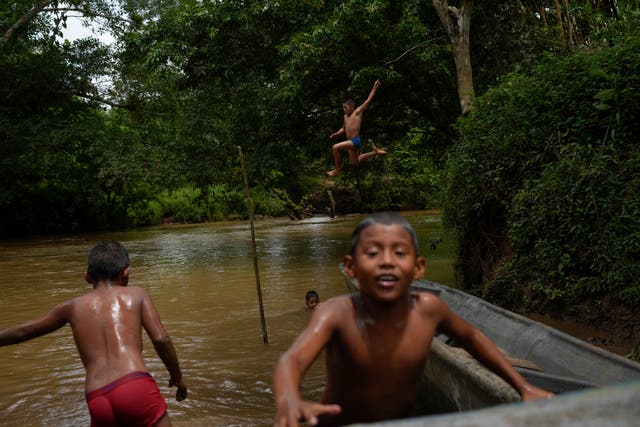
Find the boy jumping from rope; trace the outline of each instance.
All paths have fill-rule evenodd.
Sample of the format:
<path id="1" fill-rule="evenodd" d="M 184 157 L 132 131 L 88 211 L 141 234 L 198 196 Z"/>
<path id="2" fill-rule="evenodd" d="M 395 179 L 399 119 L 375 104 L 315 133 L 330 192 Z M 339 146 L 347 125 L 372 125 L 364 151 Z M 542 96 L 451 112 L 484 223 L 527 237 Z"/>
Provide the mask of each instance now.
<path id="1" fill-rule="evenodd" d="M 330 139 L 344 133 L 347 140 L 332 145 L 332 152 L 335 165 L 335 168 L 327 173 L 328 176 L 333 177 L 339 176 L 341 172 L 340 151 L 348 151 L 351 162 L 355 165 L 371 157 L 378 155 L 387 155 L 386 151 L 376 148 L 366 153 L 359 154 L 359 150 L 361 146 L 360 130 L 364 111 L 372 101 L 380 84 L 380 80 L 376 80 L 367 99 L 356 109 L 354 101 L 350 99 L 345 101 L 342 106 L 344 112 L 343 127 L 336 132 L 330 135 Z"/>

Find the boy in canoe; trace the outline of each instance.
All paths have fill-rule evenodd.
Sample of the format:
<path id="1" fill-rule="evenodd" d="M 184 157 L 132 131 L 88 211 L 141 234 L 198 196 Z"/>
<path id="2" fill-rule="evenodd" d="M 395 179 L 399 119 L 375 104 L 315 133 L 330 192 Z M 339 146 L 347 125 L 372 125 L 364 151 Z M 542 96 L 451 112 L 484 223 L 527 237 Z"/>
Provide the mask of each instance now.
<path id="1" fill-rule="evenodd" d="M 89 253 L 87 270 L 84 275 L 86 281 L 93 285 L 93 291 L 57 305 L 43 317 L 0 331 L 0 347 L 29 340 L 57 330 L 66 324 L 70 324 L 78 351 L 86 372 L 85 385 L 85 395 L 91 418 L 91 426 L 127 425 L 132 426 L 170 426 L 166 403 L 155 381 L 147 371 L 142 357 L 142 327 L 147 332 L 157 352 L 170 374 L 169 386 L 177 386 L 176 400 L 186 399 L 187 388 L 183 381 L 175 348 L 161 321 L 149 294 L 143 288 L 127 286 L 130 272 L 128 251 L 119 243 L 114 241 L 103 241 L 94 246 Z"/>
<path id="2" fill-rule="evenodd" d="M 378 155 L 387 155 L 386 151 L 376 148 L 366 153 L 358 154 L 361 146 L 360 130 L 364 111 L 372 101 L 380 84 L 380 80 L 376 80 L 367 99 L 356 109 L 354 101 L 350 99 L 344 102 L 342 106 L 344 113 L 342 128 L 330 135 L 330 138 L 334 138 L 339 135 L 345 133 L 346 140 L 332 145 L 332 153 L 335 166 L 333 170 L 327 172 L 327 176 L 334 177 L 340 176 L 341 171 L 341 166 L 340 151 L 348 151 L 351 162 L 355 165 L 371 157 Z"/>
<path id="3" fill-rule="evenodd" d="M 314 311 L 307 326 L 277 363 L 273 378 L 273 387 L 276 406 L 274 426 L 298 426 L 302 419 L 311 425 L 332 426 L 401 418 L 411 415 L 416 398 L 420 378 L 435 334 L 440 331 L 453 338 L 478 360 L 514 387 L 524 401 L 551 397 L 553 394 L 529 384 L 486 336 L 452 312 L 444 302 L 432 293 L 410 293 L 409 287 L 413 280 L 422 278 L 426 261 L 418 255 L 417 237 L 411 225 L 401 216 L 391 213 L 378 213 L 362 221 L 353 232 L 350 254 L 344 257 L 344 271 L 359 282 L 359 292 L 328 299 Z M 321 403 L 302 400 L 300 385 L 305 372 L 323 349 L 325 349 L 327 380 Z"/>

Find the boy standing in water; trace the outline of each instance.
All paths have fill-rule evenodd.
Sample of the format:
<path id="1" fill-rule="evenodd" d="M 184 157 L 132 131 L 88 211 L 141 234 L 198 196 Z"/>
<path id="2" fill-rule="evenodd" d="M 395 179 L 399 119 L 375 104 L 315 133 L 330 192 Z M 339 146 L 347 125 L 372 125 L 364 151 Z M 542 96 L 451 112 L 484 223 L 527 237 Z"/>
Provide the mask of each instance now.
<path id="1" fill-rule="evenodd" d="M 94 246 L 89 253 L 87 270 L 84 275 L 86 281 L 94 286 L 92 292 L 59 304 L 43 317 L 0 331 L 0 346 L 20 343 L 52 332 L 69 323 L 71 327 L 77 348 L 86 372 L 85 386 L 86 398 L 91 418 L 91 426 L 129 425 L 134 426 L 170 426 L 166 403 L 160 392 L 156 383 L 146 369 L 142 355 L 142 327 L 147 332 L 157 352 L 170 374 L 169 386 L 177 386 L 176 400 L 181 401 L 187 397 L 187 388 L 183 381 L 176 351 L 148 293 L 143 288 L 127 286 L 129 277 L 129 258 L 127 250 L 119 243 L 114 241 L 103 241 Z"/>
<path id="2" fill-rule="evenodd" d="M 432 293 L 410 293 L 409 287 L 413 280 L 422 278 L 425 268 L 425 259 L 417 255 L 418 245 L 415 231 L 405 219 L 393 213 L 377 213 L 361 222 L 353 232 L 350 255 L 344 257 L 344 272 L 358 280 L 359 292 L 326 300 L 312 315 L 308 325 L 291 346 L 280 358 L 274 372 L 273 387 L 276 404 L 275 426 L 298 426 L 301 419 L 312 425 L 332 426 L 400 418 L 410 415 L 415 402 L 421 374 L 435 334 L 440 331 L 453 338 L 482 363 L 513 386 L 524 400 L 552 397 L 550 393 L 531 385 L 522 377 L 489 339 L 451 311 L 445 303 Z M 321 404 L 302 400 L 299 387 L 304 373 L 323 349 L 326 349 L 327 382 Z"/>
<path id="3" fill-rule="evenodd" d="M 359 150 L 361 146 L 360 130 L 364 111 L 372 101 L 378 88 L 381 84 L 379 80 L 376 80 L 368 97 L 358 108 L 355 108 L 355 102 L 350 99 L 344 102 L 342 106 L 344 112 L 343 127 L 336 132 L 330 135 L 330 139 L 344 133 L 347 140 L 332 145 L 332 151 L 335 167 L 326 174 L 331 177 L 336 177 L 340 175 L 341 171 L 340 151 L 348 151 L 351 162 L 357 166 L 360 162 L 377 155 L 386 155 L 386 151 L 376 148 L 366 153 L 359 154 Z"/>

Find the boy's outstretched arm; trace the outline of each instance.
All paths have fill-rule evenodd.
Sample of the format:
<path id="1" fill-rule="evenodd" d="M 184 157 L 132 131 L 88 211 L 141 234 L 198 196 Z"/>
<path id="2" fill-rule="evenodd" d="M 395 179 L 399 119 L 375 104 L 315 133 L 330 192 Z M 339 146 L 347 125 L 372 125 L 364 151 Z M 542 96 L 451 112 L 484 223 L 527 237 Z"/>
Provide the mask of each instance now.
<path id="1" fill-rule="evenodd" d="M 177 353 L 170 337 L 160 320 L 159 316 L 151 299 L 147 293 L 143 290 L 143 311 L 142 315 L 144 327 L 151 340 L 158 355 L 164 364 L 170 374 L 169 387 L 177 386 L 176 397 L 176 401 L 182 401 L 187 397 L 188 393 L 187 387 L 183 381 Z"/>
<path id="2" fill-rule="evenodd" d="M 360 113 L 370 105 L 376 93 L 378 88 L 381 84 L 380 80 L 376 80 L 374 83 L 372 88 L 368 97 L 356 110 L 357 113 Z"/>
<path id="3" fill-rule="evenodd" d="M 330 137 L 332 139 L 341 134 L 344 133 L 344 126 L 337 131 L 331 134 Z"/>
<path id="4" fill-rule="evenodd" d="M 273 377 L 273 390 L 276 406 L 276 412 L 273 426 L 280 427 L 297 427 L 302 419 L 312 426 L 318 424 L 318 415 L 336 415 L 341 411 L 340 406 L 317 403 L 303 400 L 300 393 L 300 387 L 304 374 L 328 342 L 334 329 L 331 318 L 331 300 L 319 306 L 312 316 L 308 325 L 284 354 L 278 359 Z"/>
<path id="5" fill-rule="evenodd" d="M 554 394 L 533 385 L 526 381 L 513 367 L 509 361 L 489 338 L 480 331 L 470 325 L 456 314 L 452 312 L 444 302 L 440 301 L 443 306 L 443 315 L 440 325 L 440 330 L 457 341 L 473 356 L 486 367 L 509 383 L 520 395 L 523 401 L 533 400 L 545 398 L 551 398 Z"/>
<path id="6" fill-rule="evenodd" d="M 8 328 L 4 330 L 0 331 L 0 346 L 4 346 L 23 342 L 52 332 L 64 326 L 68 321 L 68 313 L 71 302 L 67 301 L 56 306 L 48 313 L 41 318 L 29 321 L 25 323 Z"/>

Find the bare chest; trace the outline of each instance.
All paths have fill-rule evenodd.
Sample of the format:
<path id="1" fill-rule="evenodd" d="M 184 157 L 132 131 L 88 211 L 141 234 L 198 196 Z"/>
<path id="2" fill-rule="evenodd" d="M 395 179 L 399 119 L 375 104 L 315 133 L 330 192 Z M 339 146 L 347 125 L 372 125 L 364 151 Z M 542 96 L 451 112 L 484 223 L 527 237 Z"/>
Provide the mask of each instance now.
<path id="1" fill-rule="evenodd" d="M 350 116 L 344 116 L 344 128 L 348 136 L 359 136 L 357 135 L 350 135 L 350 133 L 354 133 L 358 134 L 361 126 L 362 120 L 362 116 L 358 114 L 357 116 L 355 113 Z"/>
<path id="2" fill-rule="evenodd" d="M 391 379 L 399 379 L 405 375 L 412 376 L 421 371 L 429 353 L 432 339 L 434 334 L 428 327 L 420 328 L 409 328 L 377 330 L 373 328 L 362 327 L 359 331 L 339 337 L 332 346 L 328 347 L 328 363 L 340 368 L 340 371 L 359 377 L 369 377 L 373 374 L 387 376 Z"/>

